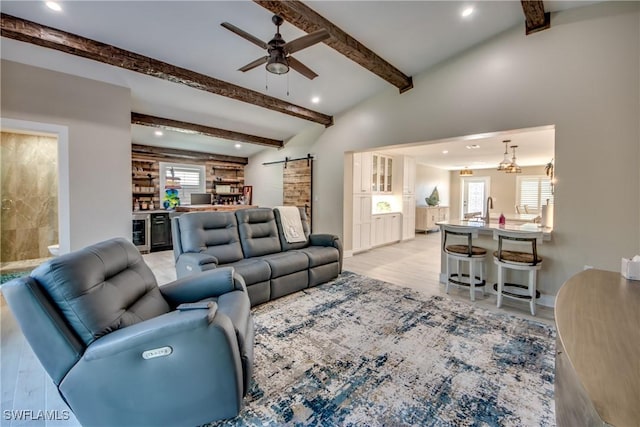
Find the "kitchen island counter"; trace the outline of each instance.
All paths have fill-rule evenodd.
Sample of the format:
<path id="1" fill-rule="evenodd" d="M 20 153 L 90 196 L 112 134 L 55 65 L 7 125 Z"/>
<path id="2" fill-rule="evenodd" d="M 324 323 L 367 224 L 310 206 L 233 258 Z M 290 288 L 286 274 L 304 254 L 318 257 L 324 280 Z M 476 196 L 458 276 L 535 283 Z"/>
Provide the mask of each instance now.
<path id="1" fill-rule="evenodd" d="M 176 212 L 188 212 L 211 211 L 234 211 L 242 209 L 255 208 L 259 207 L 256 205 L 215 205 L 203 204 L 201 205 L 192 205 L 180 206 L 176 207 Z"/>
<path id="2" fill-rule="evenodd" d="M 494 230 L 502 230 L 524 232 L 543 232 L 543 240 L 547 241 L 551 240 L 552 228 L 546 227 L 542 227 L 541 225 L 533 223 L 509 223 L 509 221 L 504 225 L 499 225 L 498 222 L 491 222 L 487 225 L 484 221 L 478 220 L 473 220 L 469 221 L 465 220 L 450 220 L 448 221 L 443 221 L 436 223 L 441 226 L 443 225 L 464 226 L 473 227 L 478 229 L 479 234 L 491 234 L 492 236 Z"/>

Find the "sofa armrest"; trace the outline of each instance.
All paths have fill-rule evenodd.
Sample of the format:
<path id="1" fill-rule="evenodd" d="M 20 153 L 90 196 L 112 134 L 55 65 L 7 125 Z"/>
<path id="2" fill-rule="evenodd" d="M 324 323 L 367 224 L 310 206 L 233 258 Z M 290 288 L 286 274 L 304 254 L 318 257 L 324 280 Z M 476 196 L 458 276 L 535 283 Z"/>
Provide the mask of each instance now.
<path id="1" fill-rule="evenodd" d="M 218 259 L 214 256 L 203 253 L 184 253 L 179 255 L 175 262 L 177 278 L 182 278 L 201 272 L 214 269 L 218 266 Z"/>
<path id="2" fill-rule="evenodd" d="M 310 234 L 309 239 L 310 245 L 315 246 L 335 246 L 335 241 L 339 240 L 338 236 L 331 234 Z"/>
<path id="3" fill-rule="evenodd" d="M 339 254 L 339 271 L 342 271 L 343 253 L 343 249 L 341 241 L 337 235 L 329 234 L 311 234 L 309 237 L 309 242 L 311 246 L 325 246 L 334 247 L 338 250 Z"/>
<path id="4" fill-rule="evenodd" d="M 184 253 L 180 255 L 180 258 L 184 260 L 188 260 L 195 265 L 202 266 L 208 264 L 218 264 L 218 259 L 214 256 L 209 254 L 203 253 Z"/>
<path id="5" fill-rule="evenodd" d="M 223 294 L 236 290 L 240 290 L 246 292 L 246 285 L 243 278 L 235 272 L 234 267 L 223 267 L 191 275 L 167 284 L 160 287 L 160 292 L 167 301 L 173 308 L 182 303 L 190 303 L 213 297 L 218 297 Z"/>

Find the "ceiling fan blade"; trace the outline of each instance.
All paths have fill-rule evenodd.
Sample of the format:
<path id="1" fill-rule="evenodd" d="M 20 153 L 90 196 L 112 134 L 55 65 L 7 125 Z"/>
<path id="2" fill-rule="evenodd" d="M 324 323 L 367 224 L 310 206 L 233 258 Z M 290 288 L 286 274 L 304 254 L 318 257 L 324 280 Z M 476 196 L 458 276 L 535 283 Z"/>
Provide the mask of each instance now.
<path id="1" fill-rule="evenodd" d="M 290 67 L 301 74 L 307 78 L 311 80 L 318 76 L 316 73 L 300 62 L 291 56 L 288 56 L 287 60 Z"/>
<path id="2" fill-rule="evenodd" d="M 291 54 L 317 43 L 318 43 L 330 37 L 330 35 L 326 29 L 322 29 L 306 35 L 291 41 L 285 44 L 283 47 L 287 53 Z"/>
<path id="3" fill-rule="evenodd" d="M 238 71 L 240 71 L 245 72 L 257 67 L 258 66 L 267 62 L 269 57 L 265 56 L 257 59 L 246 65 L 238 69 Z"/>
<path id="4" fill-rule="evenodd" d="M 268 49 L 268 44 L 263 41 L 252 35 L 227 22 L 222 22 L 221 26 L 229 30 L 251 42 L 264 49 Z"/>

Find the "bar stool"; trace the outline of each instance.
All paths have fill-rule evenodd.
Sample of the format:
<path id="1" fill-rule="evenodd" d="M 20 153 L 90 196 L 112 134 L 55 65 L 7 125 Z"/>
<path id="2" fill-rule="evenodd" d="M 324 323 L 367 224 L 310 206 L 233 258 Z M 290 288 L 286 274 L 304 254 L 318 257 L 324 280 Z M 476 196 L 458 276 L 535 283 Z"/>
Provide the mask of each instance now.
<path id="1" fill-rule="evenodd" d="M 473 245 L 473 239 L 478 237 L 478 230 L 474 227 L 443 225 L 442 228 L 444 233 L 443 240 L 443 251 L 446 255 L 446 272 L 447 280 L 445 292 L 449 294 L 449 288 L 450 284 L 469 287 L 471 301 L 475 301 L 475 287 L 481 287 L 484 296 L 484 287 L 486 283 L 483 277 L 483 266 L 487 251 L 484 248 Z M 461 273 L 460 266 L 460 262 L 469 262 L 468 274 Z M 450 273 L 450 260 L 456 261 L 456 273 Z M 478 262 L 479 277 L 475 275 L 476 271 L 475 266 Z M 454 240 L 453 244 L 447 244 L 447 240 Z M 466 276 L 467 280 L 463 280 Z"/>
<path id="2" fill-rule="evenodd" d="M 537 271 L 541 269 L 542 265 L 542 258 L 537 252 L 537 246 L 542 244 L 543 232 L 521 232 L 501 230 L 494 230 L 494 240 L 498 240 L 498 250 L 493 252 L 494 262 L 498 268 L 498 282 L 493 286 L 497 293 L 497 307 L 501 308 L 503 296 L 515 299 L 524 300 L 529 300 L 531 314 L 535 316 L 536 304 L 536 299 L 540 297 L 540 293 L 536 290 L 537 282 Z M 505 282 L 505 269 L 520 270 L 529 272 L 528 285 L 509 283 Z M 530 252 L 517 251 L 503 248 L 504 243 L 511 245 L 527 245 L 531 248 Z M 521 290 L 527 289 L 526 293 Z"/>

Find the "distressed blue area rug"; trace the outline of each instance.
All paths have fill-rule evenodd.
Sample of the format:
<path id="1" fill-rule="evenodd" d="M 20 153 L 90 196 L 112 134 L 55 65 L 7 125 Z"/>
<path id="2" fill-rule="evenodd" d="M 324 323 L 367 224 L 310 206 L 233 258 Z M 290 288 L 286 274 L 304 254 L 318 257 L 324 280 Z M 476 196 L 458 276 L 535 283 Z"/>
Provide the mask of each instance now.
<path id="1" fill-rule="evenodd" d="M 414 291 L 345 271 L 335 281 L 267 303 L 255 309 L 256 332 L 254 381 L 240 417 L 215 424 L 225 426 L 297 425 L 328 426 L 395 426 L 408 425 L 431 426 L 538 426 L 555 425 L 553 393 L 555 329 L 543 324 L 491 312 L 441 296 L 428 297 Z"/>

